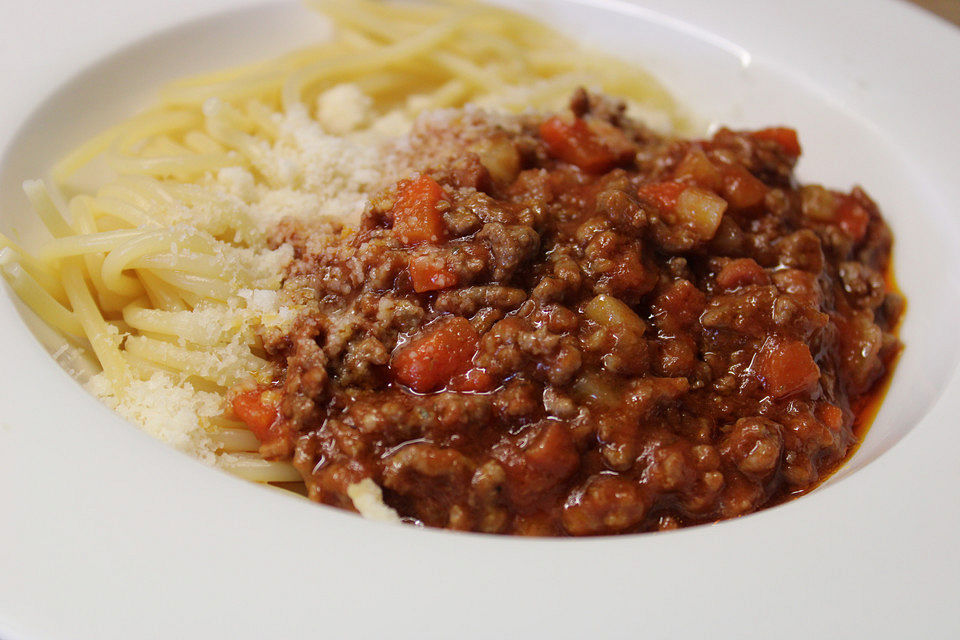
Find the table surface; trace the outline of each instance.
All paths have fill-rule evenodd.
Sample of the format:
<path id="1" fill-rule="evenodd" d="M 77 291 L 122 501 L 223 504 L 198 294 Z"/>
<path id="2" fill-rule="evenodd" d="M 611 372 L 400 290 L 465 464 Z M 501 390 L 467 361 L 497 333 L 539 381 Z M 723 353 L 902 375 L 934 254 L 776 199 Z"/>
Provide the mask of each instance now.
<path id="1" fill-rule="evenodd" d="M 928 10 L 953 23 L 960 26 L 960 0 L 909 0 L 913 3 Z"/>

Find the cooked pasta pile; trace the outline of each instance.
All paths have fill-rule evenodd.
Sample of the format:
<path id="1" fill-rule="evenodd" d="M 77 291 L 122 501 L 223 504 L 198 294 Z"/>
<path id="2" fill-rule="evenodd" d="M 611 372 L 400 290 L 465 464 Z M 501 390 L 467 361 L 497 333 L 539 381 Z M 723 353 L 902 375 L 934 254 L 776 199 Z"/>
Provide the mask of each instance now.
<path id="1" fill-rule="evenodd" d="M 289 322 L 297 311 L 278 302 L 283 270 L 291 256 L 289 248 L 269 249 L 264 240 L 272 225 L 284 217 L 355 216 L 389 173 L 378 150 L 382 141 L 403 134 L 420 112 L 472 103 L 513 111 L 557 106 L 580 84 L 601 89 L 660 116 L 663 126 L 677 126 L 671 99 L 651 78 L 632 65 L 584 50 L 545 26 L 508 11 L 461 0 L 438 3 L 383 3 L 370 0 L 315 0 L 309 3 L 335 21 L 335 36 L 327 42 L 266 62 L 177 81 L 161 89 L 158 104 L 89 141 L 54 166 L 49 182 L 27 181 L 23 189 L 52 238 L 37 249 L 26 249 L 0 235 L 0 264 L 5 279 L 32 311 L 65 336 L 74 348 L 93 357 L 101 369 L 87 384 L 105 402 L 152 433 L 244 477 L 259 481 L 300 480 L 292 466 L 260 459 L 257 439 L 238 421 L 224 415 L 227 389 L 246 380 L 266 381 L 274 374 L 258 340 L 258 328 Z"/>

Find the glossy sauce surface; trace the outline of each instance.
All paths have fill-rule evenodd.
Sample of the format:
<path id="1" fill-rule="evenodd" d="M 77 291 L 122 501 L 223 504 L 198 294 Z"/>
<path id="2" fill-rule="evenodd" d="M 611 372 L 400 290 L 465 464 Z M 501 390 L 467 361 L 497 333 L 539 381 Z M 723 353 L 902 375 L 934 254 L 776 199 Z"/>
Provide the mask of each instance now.
<path id="1" fill-rule="evenodd" d="M 263 335 L 283 372 L 274 389 L 249 391 L 234 408 L 248 422 L 258 421 L 265 457 L 292 460 L 304 477 L 311 499 L 352 509 L 346 487 L 368 477 L 384 488 L 385 501 L 407 519 L 430 526 L 525 535 L 600 535 L 672 528 L 743 515 L 807 491 L 832 472 L 854 450 L 880 382 L 900 347 L 894 332 L 904 302 L 888 283 L 891 237 L 876 205 L 858 188 L 847 194 L 795 182 L 792 171 L 801 150 L 794 131 L 780 127 L 751 132 L 720 131 L 709 140 L 666 139 L 627 119 L 615 101 L 579 92 L 567 114 L 510 118 L 471 112 L 440 122 L 421 122 L 411 139 L 410 160 L 420 172 L 376 197 L 356 234 L 344 234 L 336 227 L 282 225 L 273 238 L 297 249 L 284 290 L 308 310 L 291 332 Z"/>

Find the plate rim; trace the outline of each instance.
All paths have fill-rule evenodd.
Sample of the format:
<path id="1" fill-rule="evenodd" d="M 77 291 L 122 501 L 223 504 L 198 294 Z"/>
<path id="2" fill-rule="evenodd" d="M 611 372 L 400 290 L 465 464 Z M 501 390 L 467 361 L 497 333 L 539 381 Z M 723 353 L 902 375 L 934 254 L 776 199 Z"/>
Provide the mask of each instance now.
<path id="1" fill-rule="evenodd" d="M 361 523 L 347 513 L 306 514 L 296 497 L 276 501 L 271 489 L 258 487 L 250 500 L 273 516 L 288 518 L 299 524 L 333 519 L 360 542 L 374 544 L 385 534 L 397 539 L 397 545 L 434 547 L 438 555 L 450 559 L 452 548 L 466 543 L 481 558 L 487 559 L 492 548 L 519 557 L 527 553 L 542 564 L 553 553 L 565 559 L 582 556 L 597 547 L 617 549 L 650 547 L 655 543 L 663 547 L 688 551 L 700 547 L 718 549 L 718 537 L 710 526 L 681 531 L 616 538 L 585 540 L 507 540 L 485 536 L 428 531 L 403 531 L 377 523 Z M 861 497 L 868 491 L 863 487 L 875 481 L 881 489 L 889 486 L 879 476 L 902 473 L 919 454 L 918 450 L 936 443 L 960 444 L 960 437 L 942 433 L 950 415 L 955 415 L 960 405 L 960 370 L 955 369 L 940 398 L 922 422 L 940 424 L 936 429 L 913 429 L 891 450 L 853 476 L 823 492 L 824 503 L 829 503 L 828 512 L 844 501 Z M 934 43 L 948 42 L 960 61 L 960 31 L 918 8 L 895 0 L 872 0 L 873 20 L 900 19 L 907 29 L 917 29 L 916 24 L 925 24 Z M 234 480 L 200 467 L 183 454 L 164 447 L 154 450 L 147 456 L 163 469 L 175 470 L 182 477 L 174 484 L 184 486 L 197 479 L 211 485 L 210 493 L 230 493 L 230 505 L 244 502 L 234 489 Z M 23 357 L 27 377 L 50 375 L 51 360 L 24 326 L 20 332 L 14 327 L 0 339 L 1 344 Z M 142 448 L 151 443 L 150 436 L 130 428 L 128 424 L 105 407 L 100 411 L 90 408 L 100 422 L 100 428 L 114 438 L 106 453 L 122 451 L 124 447 Z M 768 531 L 793 518 L 794 511 L 815 509 L 798 504 L 798 509 L 768 511 L 723 524 L 726 530 L 752 528 Z M 12 638 L 27 637 L 55 637 L 17 625 L 17 608 L 0 605 L 0 636 Z M 672 1 L 651 0 L 643 10 L 664 13 L 672 10 L 682 14 L 676 20 L 690 20 L 682 13 L 698 4 L 695 0 Z M 195 3 L 196 16 L 173 20 L 163 28 L 175 27 L 182 22 L 216 14 L 228 3 L 223 0 L 203 0 Z M 58 378 L 57 386 L 63 387 L 67 402 L 86 402 L 90 397 L 70 379 Z M 935 177 L 931 186 L 945 202 L 960 194 L 960 179 L 953 185 Z M 612 0 L 556 0 L 605 7 L 627 6 L 635 9 L 637 4 Z M 80 63 L 74 59 L 69 62 L 74 71 L 94 63 L 119 47 L 105 45 L 104 51 Z M 954 508 L 948 515 L 948 533 L 960 534 L 960 510 Z M 721 36 L 740 43 L 743 36 L 722 19 L 722 28 L 732 33 Z M 0 328 L 9 329 L 9 304 L 5 302 L 0 310 Z M 27 401 L 43 402 L 43 395 L 31 390 L 18 401 L 19 405 Z M 954 595 L 960 592 L 960 581 L 941 578 L 940 584 L 953 588 Z M 960 568 L 960 556 L 947 557 L 943 569 Z M 0 438 L 9 433 L 8 417 L 0 413 Z M 764 3 L 750 1 L 737 8 L 733 13 L 749 11 Z M 960 489 L 960 473 L 944 480 L 955 489 Z M 869 0 L 859 0 L 845 5 L 844 12 L 855 6 L 865 7 Z M 833 6 L 824 0 L 814 0 L 813 8 Z M 33 102 L 39 103 L 56 88 L 51 87 Z M 31 344 L 10 345 L 12 341 L 25 339 Z M 244 1 L 239 6 L 253 6 L 264 3 Z M 5 71 L 0 68 L 0 86 L 4 86 Z M 54 5 L 66 4 L 66 0 L 44 1 Z M 868 522 L 886 522 L 875 515 Z M 0 116 L 3 121 L 0 131 L 7 128 L 7 119 Z M 0 134 L 5 147 L 10 136 Z M 952 138 L 960 143 L 960 135 L 955 130 Z M 111 0 L 103 5 L 119 4 L 121 0 Z M 3 365 L 0 371 L 9 372 L 10 365 Z M 414 535 L 425 542 L 410 542 Z M 0 506 L 5 502 L 0 489 Z M 5 557 L 0 551 L 0 568 Z M 7 535 L 0 531 L 0 543 Z M 930 572 L 934 567 L 925 567 L 923 571 Z M 944 619 L 943 624 L 958 623 Z M 712 14 L 705 19 L 719 19 Z M 242 494 L 252 489 L 244 486 Z M 72 393 L 66 387 L 76 387 Z"/>

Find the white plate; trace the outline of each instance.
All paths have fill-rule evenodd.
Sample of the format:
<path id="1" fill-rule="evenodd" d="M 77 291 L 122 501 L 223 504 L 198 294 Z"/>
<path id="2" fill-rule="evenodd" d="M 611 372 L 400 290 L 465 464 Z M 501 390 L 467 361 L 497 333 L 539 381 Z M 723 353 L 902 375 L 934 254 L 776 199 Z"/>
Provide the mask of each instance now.
<path id="1" fill-rule="evenodd" d="M 448 533 L 377 524 L 217 473 L 147 437 L 98 404 L 57 366 L 33 336 L 6 288 L 0 299 L 0 630 L 0 638 L 45 639 L 360 637 L 436 638 L 547 637 L 960 637 L 956 603 L 960 593 L 960 381 L 958 364 L 960 149 L 960 32 L 895 0 L 799 1 L 648 0 L 641 6 L 597 0 L 511 1 L 591 41 L 645 63 L 702 119 L 746 126 L 781 123 L 798 126 L 805 149 L 801 177 L 843 188 L 859 181 L 880 203 L 896 234 L 897 277 L 910 302 L 902 334 L 907 347 L 880 416 L 859 453 L 827 486 L 798 501 L 735 521 L 671 533 L 586 540 L 525 540 Z M 165 78 L 287 50 L 317 32 L 318 23 L 300 6 L 214 0 L 105 0 L 96 3 L 38 0 L 0 7 L 0 143 L 0 228 L 30 236 L 32 225 L 18 182 L 42 173 L 56 155 L 146 100 L 150 88 Z"/>

